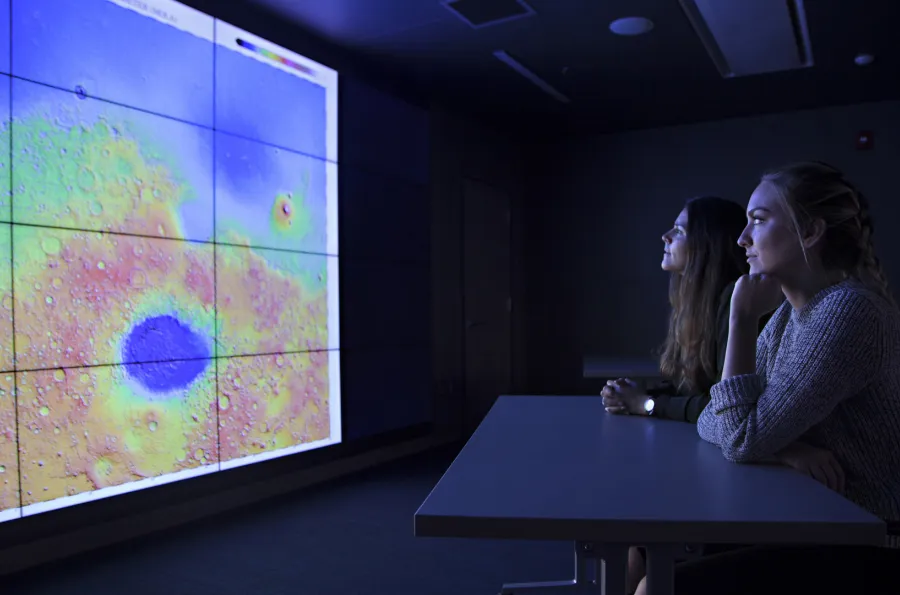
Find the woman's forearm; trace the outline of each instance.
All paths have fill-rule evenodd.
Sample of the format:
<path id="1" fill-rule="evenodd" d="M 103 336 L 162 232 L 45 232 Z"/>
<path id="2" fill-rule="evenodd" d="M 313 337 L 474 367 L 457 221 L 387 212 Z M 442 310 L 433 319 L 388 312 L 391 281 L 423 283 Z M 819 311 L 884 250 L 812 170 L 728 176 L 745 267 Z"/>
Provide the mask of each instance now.
<path id="1" fill-rule="evenodd" d="M 758 335 L 758 325 L 759 321 L 750 317 L 743 317 L 732 315 L 729 324 L 729 332 L 722 375 L 722 380 L 741 375 L 756 373 L 756 346 Z"/>

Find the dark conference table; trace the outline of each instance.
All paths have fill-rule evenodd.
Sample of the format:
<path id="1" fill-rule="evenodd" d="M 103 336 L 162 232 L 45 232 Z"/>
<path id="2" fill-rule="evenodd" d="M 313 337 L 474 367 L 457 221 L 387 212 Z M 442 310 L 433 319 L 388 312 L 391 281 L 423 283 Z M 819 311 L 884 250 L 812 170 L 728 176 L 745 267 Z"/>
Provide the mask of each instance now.
<path id="1" fill-rule="evenodd" d="M 415 536 L 426 537 L 573 541 L 575 548 L 575 578 L 567 581 L 504 585 L 502 593 L 605 593 L 624 594 L 628 545 L 646 545 L 648 555 L 647 586 L 649 595 L 671 595 L 675 559 L 698 543 L 765 543 L 883 545 L 887 526 L 879 519 L 815 481 L 780 465 L 743 465 L 726 462 L 718 448 L 701 440 L 692 424 L 634 416 L 607 415 L 598 397 L 543 396 L 501 396 L 415 515 Z"/>

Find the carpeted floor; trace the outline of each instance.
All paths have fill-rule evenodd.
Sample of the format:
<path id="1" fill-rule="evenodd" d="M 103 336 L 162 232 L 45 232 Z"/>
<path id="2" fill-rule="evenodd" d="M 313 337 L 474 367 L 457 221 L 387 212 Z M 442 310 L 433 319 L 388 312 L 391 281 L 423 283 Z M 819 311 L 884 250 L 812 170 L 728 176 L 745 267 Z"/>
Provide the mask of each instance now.
<path id="1" fill-rule="evenodd" d="M 200 595 L 494 595 L 503 583 L 572 578 L 571 546 L 565 543 L 417 539 L 413 535 L 413 514 L 450 463 L 455 452 L 446 450 L 397 462 L 285 498 L 136 541 L 0 579 L 0 593 L 7 595 Z"/>

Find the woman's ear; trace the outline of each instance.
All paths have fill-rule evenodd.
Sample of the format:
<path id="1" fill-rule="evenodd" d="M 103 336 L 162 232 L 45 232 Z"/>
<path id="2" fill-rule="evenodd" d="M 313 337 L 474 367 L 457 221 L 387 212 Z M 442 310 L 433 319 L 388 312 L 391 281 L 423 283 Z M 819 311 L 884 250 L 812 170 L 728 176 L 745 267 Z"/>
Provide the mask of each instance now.
<path id="1" fill-rule="evenodd" d="M 803 237 L 803 246 L 808 249 L 812 247 L 822 240 L 827 229 L 827 225 L 823 219 L 819 218 L 812 221 L 807 227 Z"/>

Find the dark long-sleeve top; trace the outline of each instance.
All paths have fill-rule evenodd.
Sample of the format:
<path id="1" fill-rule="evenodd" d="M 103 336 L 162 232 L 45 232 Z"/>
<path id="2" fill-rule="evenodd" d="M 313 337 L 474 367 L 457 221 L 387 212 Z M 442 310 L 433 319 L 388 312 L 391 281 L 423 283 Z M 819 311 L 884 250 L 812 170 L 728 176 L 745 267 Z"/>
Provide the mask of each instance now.
<path id="1" fill-rule="evenodd" d="M 672 382 L 666 381 L 646 391 L 655 401 L 655 417 L 697 423 L 701 413 L 711 400 L 708 392 L 701 394 L 683 394 Z M 718 301 L 716 321 L 716 383 L 720 380 L 724 365 L 727 344 L 729 331 L 731 298 L 735 288 L 736 282 L 732 282 L 723 290 Z M 760 322 L 760 333 L 765 326 L 771 315 L 763 316 Z"/>

